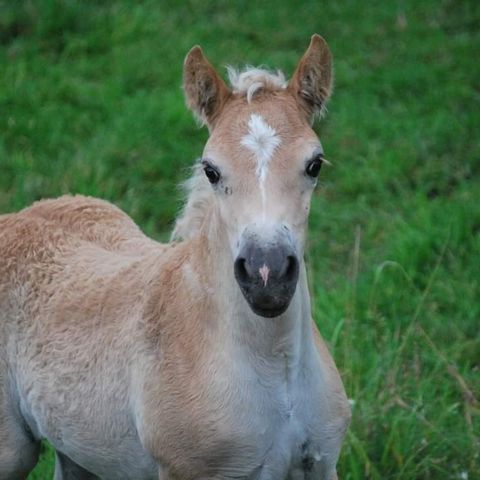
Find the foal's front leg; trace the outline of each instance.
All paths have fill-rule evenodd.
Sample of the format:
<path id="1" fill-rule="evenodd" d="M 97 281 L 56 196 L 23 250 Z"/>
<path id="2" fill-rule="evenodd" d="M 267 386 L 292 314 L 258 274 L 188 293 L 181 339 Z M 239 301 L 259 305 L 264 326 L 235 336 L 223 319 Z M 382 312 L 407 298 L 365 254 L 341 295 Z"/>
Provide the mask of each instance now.
<path id="1" fill-rule="evenodd" d="M 98 477 L 92 474 L 81 467 L 66 456 L 60 453 L 61 452 L 56 452 L 55 473 L 54 480 L 98 480 Z"/>

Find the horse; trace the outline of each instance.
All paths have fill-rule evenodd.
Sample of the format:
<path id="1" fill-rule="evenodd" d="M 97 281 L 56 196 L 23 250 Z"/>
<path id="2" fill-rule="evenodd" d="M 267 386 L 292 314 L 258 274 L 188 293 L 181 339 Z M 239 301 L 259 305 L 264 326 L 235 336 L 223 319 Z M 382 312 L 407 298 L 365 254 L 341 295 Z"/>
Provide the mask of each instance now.
<path id="1" fill-rule="evenodd" d="M 184 60 L 183 85 L 187 105 L 209 130 L 209 138 L 188 182 L 186 202 L 176 222 L 171 243 L 161 244 L 147 237 L 127 214 L 107 201 L 78 195 L 39 201 L 21 211 L 0 216 L 0 479 L 25 479 L 38 460 L 40 443 L 45 438 L 55 450 L 55 480 L 89 479 L 180 480 L 336 480 L 336 464 L 352 413 L 337 368 L 312 318 L 304 254 L 308 214 L 312 194 L 325 159 L 321 143 L 312 128 L 313 119 L 323 111 L 332 89 L 332 55 L 324 39 L 315 34 L 289 82 L 282 73 L 256 68 L 228 69 L 229 85 L 217 73 L 198 46 L 193 47 Z"/>

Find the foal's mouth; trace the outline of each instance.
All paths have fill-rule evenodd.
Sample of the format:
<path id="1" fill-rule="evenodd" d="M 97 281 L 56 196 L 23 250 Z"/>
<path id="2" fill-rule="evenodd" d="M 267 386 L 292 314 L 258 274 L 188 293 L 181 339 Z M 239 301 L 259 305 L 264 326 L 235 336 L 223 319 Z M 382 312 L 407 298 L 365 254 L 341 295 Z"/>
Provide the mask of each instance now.
<path id="1" fill-rule="evenodd" d="M 271 245 L 263 248 L 247 241 L 234 263 L 234 273 L 243 295 L 253 312 L 260 316 L 268 318 L 276 317 L 284 313 L 287 309 L 295 292 L 299 273 L 299 263 L 295 252 L 287 245 Z"/>
<path id="2" fill-rule="evenodd" d="M 279 316 L 283 314 L 287 309 L 290 303 L 293 294 L 287 299 L 282 298 L 280 301 L 274 298 L 265 298 L 257 299 L 248 297 L 242 289 L 242 293 L 243 293 L 253 312 L 258 315 L 262 317 L 269 318 L 274 318 Z"/>

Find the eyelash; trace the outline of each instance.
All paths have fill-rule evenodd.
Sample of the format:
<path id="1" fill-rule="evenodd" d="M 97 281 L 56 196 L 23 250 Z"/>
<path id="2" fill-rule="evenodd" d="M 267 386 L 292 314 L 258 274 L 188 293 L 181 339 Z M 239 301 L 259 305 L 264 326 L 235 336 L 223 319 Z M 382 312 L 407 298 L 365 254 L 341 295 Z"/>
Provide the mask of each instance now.
<path id="1" fill-rule="evenodd" d="M 323 164 L 323 154 L 319 154 L 308 162 L 305 169 L 305 173 L 312 178 L 317 178 Z"/>
<path id="2" fill-rule="evenodd" d="M 210 164 L 209 162 L 205 161 L 204 160 L 203 165 L 204 173 L 211 184 L 214 185 L 218 183 L 221 177 L 221 175 L 218 169 Z"/>

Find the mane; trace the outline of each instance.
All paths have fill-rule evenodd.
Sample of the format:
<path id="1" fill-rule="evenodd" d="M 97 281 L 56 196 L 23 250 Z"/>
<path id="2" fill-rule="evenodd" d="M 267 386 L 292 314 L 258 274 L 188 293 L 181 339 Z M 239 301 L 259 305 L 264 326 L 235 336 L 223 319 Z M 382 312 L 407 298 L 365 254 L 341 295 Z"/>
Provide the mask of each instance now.
<path id="1" fill-rule="evenodd" d="M 182 210 L 175 222 L 175 226 L 171 236 L 172 241 L 186 240 L 196 235 L 202 226 L 205 215 L 213 200 L 212 190 L 210 185 L 203 174 L 203 168 L 198 160 L 193 167 L 193 173 L 190 178 L 181 184 L 186 196 L 186 201 Z"/>
<path id="2" fill-rule="evenodd" d="M 197 161 L 193 168 L 193 173 L 189 179 L 182 184 L 183 189 L 186 195 L 186 201 L 180 214 L 177 218 L 171 237 L 172 241 L 185 240 L 191 238 L 197 234 L 201 227 L 207 211 L 212 204 L 213 198 L 211 186 L 205 178 L 201 164 Z M 265 69 L 248 66 L 240 70 L 227 66 L 228 79 L 234 94 L 246 97 L 247 101 L 251 102 L 255 95 L 261 91 L 267 91 L 271 92 L 283 90 L 287 87 L 287 82 L 284 74 L 279 70 L 274 72 Z"/>

